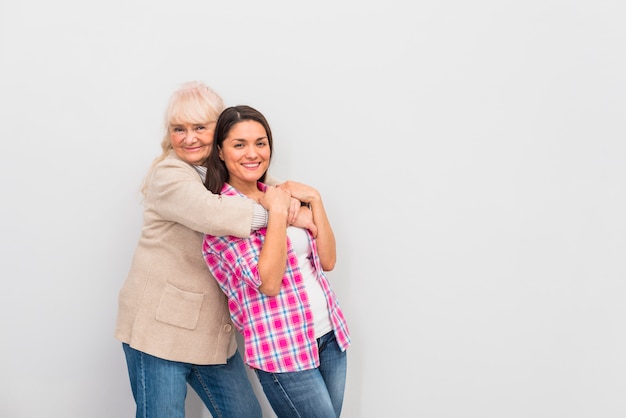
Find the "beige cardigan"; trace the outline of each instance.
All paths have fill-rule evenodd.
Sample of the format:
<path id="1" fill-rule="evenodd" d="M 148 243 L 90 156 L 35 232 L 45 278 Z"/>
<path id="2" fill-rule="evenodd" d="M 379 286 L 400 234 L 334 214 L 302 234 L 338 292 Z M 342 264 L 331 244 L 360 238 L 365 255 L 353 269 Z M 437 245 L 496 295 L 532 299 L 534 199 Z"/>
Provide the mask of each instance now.
<path id="1" fill-rule="evenodd" d="M 215 195 L 207 191 L 195 169 L 178 158 L 173 151 L 153 171 L 145 198 L 143 226 L 128 275 L 119 293 L 119 303 L 115 337 L 136 349 L 163 359 L 196 364 L 224 364 L 236 351 L 235 330 L 230 320 L 226 298 L 207 268 L 201 249 L 203 233 L 249 237 L 253 215 L 253 201 L 240 197 Z"/>

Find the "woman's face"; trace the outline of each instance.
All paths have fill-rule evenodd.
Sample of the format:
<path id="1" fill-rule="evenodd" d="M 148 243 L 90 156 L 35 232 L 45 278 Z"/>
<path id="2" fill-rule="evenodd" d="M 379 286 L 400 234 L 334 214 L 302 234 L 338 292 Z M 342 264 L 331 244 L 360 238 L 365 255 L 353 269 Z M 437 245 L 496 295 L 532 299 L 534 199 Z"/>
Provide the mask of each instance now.
<path id="1" fill-rule="evenodd" d="M 250 120 L 244 120 L 233 125 L 223 142 L 220 151 L 219 156 L 225 163 L 229 176 L 228 182 L 237 189 L 239 185 L 247 184 L 248 185 L 255 184 L 267 170 L 269 166 L 271 152 L 267 135 L 263 125 L 258 122 Z"/>
<path id="2" fill-rule="evenodd" d="M 177 156 L 182 160 L 193 165 L 199 165 L 203 164 L 210 154 L 213 140 L 213 135 L 215 126 L 215 122 L 205 124 L 178 124 L 170 125 L 169 129 L 172 146 Z"/>

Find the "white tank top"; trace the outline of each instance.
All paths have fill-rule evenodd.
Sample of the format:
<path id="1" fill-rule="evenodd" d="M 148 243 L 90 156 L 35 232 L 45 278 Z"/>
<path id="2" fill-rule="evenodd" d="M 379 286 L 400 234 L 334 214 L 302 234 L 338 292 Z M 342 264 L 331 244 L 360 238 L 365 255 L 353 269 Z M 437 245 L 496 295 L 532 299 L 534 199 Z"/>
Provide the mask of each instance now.
<path id="1" fill-rule="evenodd" d="M 332 326 L 329 315 L 325 296 L 322 288 L 320 284 L 317 280 L 312 260 L 311 249 L 307 235 L 304 229 L 291 226 L 287 228 L 287 234 L 291 242 L 291 244 L 297 256 L 299 268 L 302 275 L 309 301 L 313 317 L 314 323 L 315 338 L 319 338 L 332 330 Z"/>

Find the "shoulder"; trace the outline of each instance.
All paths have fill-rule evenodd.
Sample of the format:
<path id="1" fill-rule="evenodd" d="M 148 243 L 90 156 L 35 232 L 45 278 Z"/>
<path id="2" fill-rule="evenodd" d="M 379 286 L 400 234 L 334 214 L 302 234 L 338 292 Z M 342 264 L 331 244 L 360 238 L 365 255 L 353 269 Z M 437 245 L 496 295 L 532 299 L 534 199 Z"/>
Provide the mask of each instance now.
<path id="1" fill-rule="evenodd" d="M 268 173 L 267 172 L 265 179 L 265 183 L 268 185 L 274 186 L 283 182 L 279 179 L 275 177 Z"/>
<path id="2" fill-rule="evenodd" d="M 154 167 L 154 177 L 190 176 L 199 178 L 199 175 L 193 166 L 183 161 L 177 157 L 172 150 L 167 156 Z"/>
<path id="3" fill-rule="evenodd" d="M 166 157 L 156 165 L 157 168 L 168 167 L 178 167 L 188 169 L 194 171 L 193 166 L 192 166 L 179 158 L 178 157 L 173 150 L 168 153 Z"/>

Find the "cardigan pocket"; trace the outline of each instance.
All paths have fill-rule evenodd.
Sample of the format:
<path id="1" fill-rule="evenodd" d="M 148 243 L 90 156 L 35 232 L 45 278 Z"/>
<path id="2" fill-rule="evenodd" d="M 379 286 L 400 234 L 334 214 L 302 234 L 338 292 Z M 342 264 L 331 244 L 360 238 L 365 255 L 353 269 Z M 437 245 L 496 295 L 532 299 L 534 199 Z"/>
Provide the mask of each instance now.
<path id="1" fill-rule="evenodd" d="M 181 290 L 167 283 L 158 306 L 156 314 L 156 320 L 168 324 L 182 328 L 192 330 L 196 328 L 202 305 L 204 294 L 194 293 Z"/>

